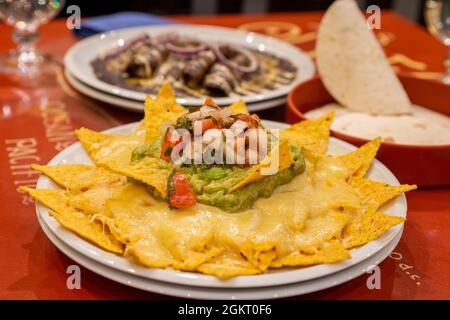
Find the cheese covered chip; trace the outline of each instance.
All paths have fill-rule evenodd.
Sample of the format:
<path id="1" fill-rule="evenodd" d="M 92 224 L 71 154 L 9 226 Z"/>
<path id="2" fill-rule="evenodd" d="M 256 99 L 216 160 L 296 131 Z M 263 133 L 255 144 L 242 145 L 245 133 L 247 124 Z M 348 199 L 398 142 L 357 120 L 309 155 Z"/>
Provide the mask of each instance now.
<path id="1" fill-rule="evenodd" d="M 207 274 L 213 275 L 219 278 L 225 279 L 240 275 L 252 275 L 256 274 L 261 273 L 261 271 L 238 253 L 228 252 L 215 257 L 197 267 L 200 272 Z"/>
<path id="2" fill-rule="evenodd" d="M 53 180 L 58 185 L 68 190 L 78 192 L 85 191 L 94 187 L 109 185 L 110 186 L 118 185 L 124 181 L 124 177 L 110 172 L 102 168 L 89 165 L 77 164 L 63 164 L 52 166 L 44 166 L 33 164 L 32 168 L 41 172 Z"/>
<path id="3" fill-rule="evenodd" d="M 261 271 L 265 271 L 270 266 L 272 261 L 277 258 L 276 249 L 276 242 L 263 242 L 261 243 L 252 243 L 245 245 L 240 249 L 241 253 L 250 263 Z"/>
<path id="4" fill-rule="evenodd" d="M 304 248 L 300 251 L 295 251 L 286 256 L 280 258 L 275 260 L 271 263 L 271 267 L 278 268 L 285 266 L 304 266 L 316 264 L 321 263 L 333 263 L 350 258 L 350 254 L 342 244 L 339 240 L 332 240 L 323 243 L 316 247 Z"/>
<path id="5" fill-rule="evenodd" d="M 371 241 L 376 239 L 389 229 L 394 226 L 405 221 L 404 217 L 392 216 L 379 212 L 367 212 L 347 225 L 343 230 L 342 236 L 345 245 L 348 249 L 366 244 Z"/>
<path id="6" fill-rule="evenodd" d="M 146 157 L 143 159 L 126 166 L 114 166 L 108 167 L 113 171 L 135 179 L 155 188 L 163 198 L 167 196 L 167 180 L 172 169 L 172 166 L 161 159 L 149 157 Z"/>
<path id="7" fill-rule="evenodd" d="M 334 113 L 330 113 L 320 118 L 311 120 L 306 120 L 293 125 L 285 130 L 281 131 L 281 137 L 288 139 L 292 143 L 302 147 L 308 151 L 319 154 L 324 155 L 327 149 L 330 132 L 330 127 L 334 117 Z"/>
<path id="8" fill-rule="evenodd" d="M 169 164 L 160 159 L 150 157 L 146 157 L 140 161 L 130 163 L 133 150 L 141 143 L 139 135 L 121 135 L 113 136 L 92 131 L 88 129 L 83 128 L 75 132 L 90 156 L 97 165 L 104 167 L 113 172 L 119 174 L 141 181 L 153 187 L 164 197 L 167 195 L 167 178 L 171 168 Z"/>
<path id="9" fill-rule="evenodd" d="M 381 142 L 380 138 L 370 141 L 356 150 L 350 153 L 334 156 L 328 156 L 321 159 L 317 162 L 316 169 L 321 172 L 326 172 L 340 179 L 346 179 L 353 178 L 355 179 L 362 178 L 366 173 L 374 159 Z"/>
<path id="10" fill-rule="evenodd" d="M 91 220 L 91 217 L 85 213 L 72 207 L 67 203 L 70 196 L 66 191 L 60 190 L 45 190 L 43 189 L 37 190 L 25 187 L 21 187 L 20 190 L 28 193 L 34 198 L 52 210 L 50 214 L 57 219 L 60 224 L 84 238 L 96 244 L 106 250 L 116 253 L 123 253 L 123 245 L 112 236 L 107 226 L 96 220 Z"/>
<path id="11" fill-rule="evenodd" d="M 89 155 L 96 165 L 103 166 L 107 166 L 118 167 L 126 165 L 130 163 L 132 151 L 139 145 L 143 143 L 143 138 L 136 134 L 124 135 L 111 135 L 97 132 L 84 128 L 76 130 L 76 135 Z"/>

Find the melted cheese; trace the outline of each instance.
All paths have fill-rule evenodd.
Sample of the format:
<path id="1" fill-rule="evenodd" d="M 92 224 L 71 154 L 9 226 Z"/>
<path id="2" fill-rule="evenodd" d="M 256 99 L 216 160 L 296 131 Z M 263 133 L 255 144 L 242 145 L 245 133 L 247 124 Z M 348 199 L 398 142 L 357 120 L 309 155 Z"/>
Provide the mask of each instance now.
<path id="1" fill-rule="evenodd" d="M 114 223 L 120 232 L 127 235 L 127 253 L 133 255 L 142 263 L 152 267 L 170 267 L 188 270 L 195 270 L 203 263 L 213 258 L 217 261 L 205 269 L 222 271 L 217 262 L 244 255 L 249 263 L 260 270 L 264 270 L 278 257 L 288 256 L 294 252 L 304 251 L 312 253 L 324 243 L 338 238 L 349 219 L 350 210 L 360 207 L 360 200 L 350 185 L 341 180 L 333 180 L 332 175 L 313 173 L 299 175 L 289 183 L 277 189 L 272 197 L 257 200 L 253 209 L 235 214 L 225 212 L 218 208 L 200 204 L 194 207 L 181 210 L 170 209 L 166 203 L 154 200 L 144 186 L 130 183 L 116 190 L 112 198 L 106 201 L 106 208 Z M 220 258 L 223 253 L 229 258 Z M 243 262 L 235 261 L 238 266 Z"/>

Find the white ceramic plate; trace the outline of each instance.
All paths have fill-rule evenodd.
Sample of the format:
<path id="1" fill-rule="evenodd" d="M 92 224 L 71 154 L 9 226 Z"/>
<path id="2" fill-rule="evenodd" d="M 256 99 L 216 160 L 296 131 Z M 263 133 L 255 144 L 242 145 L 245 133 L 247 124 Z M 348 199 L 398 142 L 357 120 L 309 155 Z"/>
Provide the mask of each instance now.
<path id="1" fill-rule="evenodd" d="M 291 88 L 297 84 L 310 78 L 314 75 L 315 67 L 310 57 L 299 49 L 287 43 L 271 37 L 229 28 L 210 26 L 186 25 L 172 25 L 170 26 L 155 26 L 128 28 L 92 36 L 80 41 L 68 50 L 64 58 L 64 65 L 74 77 L 84 83 L 94 88 L 123 98 L 141 101 L 145 100 L 146 94 L 112 85 L 97 79 L 90 64 L 101 52 L 105 52 L 122 44 L 127 40 L 145 33 L 152 35 L 156 35 L 169 32 L 174 32 L 195 37 L 208 42 L 225 42 L 237 45 L 243 45 L 261 51 L 266 51 L 288 60 L 296 66 L 298 70 L 296 79 L 291 84 L 263 94 L 258 94 L 242 97 L 246 103 L 254 103 L 287 95 Z M 181 104 L 194 106 L 202 104 L 204 99 L 188 98 L 180 98 L 176 100 Z M 238 96 L 233 97 L 215 98 L 216 103 L 220 105 L 228 105 L 236 101 Z"/>
<path id="2" fill-rule="evenodd" d="M 75 89 L 89 97 L 93 98 L 100 101 L 125 109 L 137 112 L 144 113 L 144 102 L 132 100 L 111 95 L 102 91 L 97 90 L 85 84 L 78 80 L 65 69 L 65 76 L 67 80 Z M 248 104 L 247 107 L 250 112 L 255 112 L 271 108 L 282 105 L 286 103 L 286 95 L 281 97 L 272 99 Z"/>
<path id="3" fill-rule="evenodd" d="M 224 281 L 213 276 L 190 272 L 185 272 L 168 269 L 161 269 L 147 268 L 137 264 L 123 257 L 107 252 L 77 236 L 60 225 L 54 218 L 49 216 L 47 207 L 38 204 L 37 213 L 51 231 L 64 243 L 76 251 L 98 262 L 115 269 L 142 277 L 155 280 L 190 286 L 226 288 L 243 288 L 273 286 L 299 282 L 325 276 L 348 268 L 372 256 L 381 250 L 400 232 L 402 225 L 395 226 L 387 231 L 379 238 L 361 247 L 351 250 L 352 258 L 335 264 L 325 264 L 293 269 L 277 269 L 261 275 L 239 276 Z M 92 164 L 92 162 L 82 147 L 81 143 L 76 143 L 61 152 L 49 162 L 49 166 L 65 163 L 77 163 Z M 379 161 L 375 160 L 368 174 L 371 179 L 388 183 L 392 185 L 399 185 L 398 179 Z M 383 212 L 398 216 L 406 217 L 407 208 L 405 195 L 401 195 L 382 208 Z M 334 138 L 330 138 L 329 153 L 336 154 L 349 152 L 355 149 L 352 145 Z M 37 184 L 37 189 L 53 189 L 57 188 L 49 178 L 41 175 Z M 129 133 L 138 123 L 134 123 L 104 131 L 111 134 Z M 270 121 L 263 121 L 266 126 L 272 128 L 285 128 L 286 124 Z"/>
<path id="4" fill-rule="evenodd" d="M 282 286 L 276 286 L 256 288 L 210 288 L 185 286 L 152 280 L 144 278 L 110 268 L 91 259 L 77 252 L 65 244 L 49 230 L 45 223 L 38 217 L 39 222 L 44 232 L 54 245 L 67 256 L 77 263 L 94 272 L 106 278 L 128 286 L 151 292 L 184 298 L 199 299 L 219 299 L 228 300 L 243 299 L 247 300 L 284 298 L 306 294 L 330 288 L 351 280 L 365 273 L 376 265 L 380 264 L 395 249 L 402 235 L 403 227 L 389 244 L 377 253 L 363 261 L 342 271 L 313 280 L 305 281 Z"/>

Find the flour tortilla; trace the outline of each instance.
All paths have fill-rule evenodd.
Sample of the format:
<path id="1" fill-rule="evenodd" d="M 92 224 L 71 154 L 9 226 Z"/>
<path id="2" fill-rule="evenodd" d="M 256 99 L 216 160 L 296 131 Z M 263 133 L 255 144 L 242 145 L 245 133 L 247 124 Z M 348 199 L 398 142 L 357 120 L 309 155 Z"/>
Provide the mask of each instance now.
<path id="1" fill-rule="evenodd" d="M 367 26 L 365 19 L 354 0 L 337 0 L 330 7 L 325 14 L 321 22 L 318 34 L 316 47 L 318 71 L 326 88 L 335 99 L 348 109 L 373 114 L 403 114 L 411 112 L 411 103 L 406 93 L 391 67 L 375 35 Z"/>

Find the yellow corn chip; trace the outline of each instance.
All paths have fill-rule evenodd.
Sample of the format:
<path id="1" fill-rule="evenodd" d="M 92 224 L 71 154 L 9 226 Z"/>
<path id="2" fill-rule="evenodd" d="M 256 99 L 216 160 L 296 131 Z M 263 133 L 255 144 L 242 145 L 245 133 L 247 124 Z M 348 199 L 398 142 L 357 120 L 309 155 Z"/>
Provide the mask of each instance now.
<path id="1" fill-rule="evenodd" d="M 350 153 L 334 156 L 323 157 L 316 163 L 315 170 L 316 170 L 339 179 L 347 179 L 351 177 L 356 179 L 364 176 L 369 168 L 381 143 L 381 138 L 376 139 L 371 141 L 362 146 L 358 149 Z"/>
<path id="2" fill-rule="evenodd" d="M 253 166 L 248 175 L 242 180 L 231 188 L 228 192 L 232 192 L 250 183 L 258 181 L 262 179 L 267 176 L 262 174 L 261 170 L 270 168 L 273 160 L 278 156 L 278 169 L 276 173 L 282 172 L 291 166 L 293 162 L 293 160 L 288 140 L 281 140 L 277 146 L 258 164 Z"/>
<path id="3" fill-rule="evenodd" d="M 115 253 L 123 253 L 123 245 L 112 236 L 107 226 L 96 220 L 91 221 L 91 217 L 85 213 L 72 207 L 68 203 L 68 199 L 70 196 L 66 191 L 60 190 L 37 190 L 25 187 L 21 187 L 20 190 L 28 193 L 37 200 L 52 210 L 50 214 L 57 219 L 60 224 L 84 238 L 96 244 L 102 248 Z"/>
<path id="4" fill-rule="evenodd" d="M 156 138 L 161 134 L 161 128 L 164 123 L 175 123 L 177 119 L 187 112 L 186 110 L 176 102 L 175 95 L 170 85 L 166 82 L 162 87 L 155 101 L 149 95 L 146 99 L 145 104 L 144 126 L 146 130 L 146 142 L 150 142 Z"/>
<path id="5" fill-rule="evenodd" d="M 379 212 L 368 212 L 357 218 L 348 224 L 343 230 L 342 236 L 345 246 L 349 249 L 354 247 L 363 245 L 371 241 L 376 239 L 393 226 L 405 221 L 405 218 L 396 216 L 392 216 Z"/>
<path id="6" fill-rule="evenodd" d="M 161 159 L 146 157 L 143 160 L 130 164 L 131 155 L 133 151 L 139 143 L 139 139 L 136 135 L 122 136 L 114 136 L 106 135 L 83 128 L 77 131 L 77 135 L 90 156 L 94 161 L 98 165 L 106 168 L 112 172 L 130 177 L 145 183 L 153 187 L 164 197 L 167 195 L 167 180 L 170 170 L 170 166 Z"/>
<path id="7" fill-rule="evenodd" d="M 84 128 L 76 130 L 76 135 L 91 158 L 98 166 L 112 166 L 114 167 L 127 165 L 130 161 L 132 152 L 137 146 L 143 143 L 143 138 L 135 134 L 125 135 L 110 135 L 97 132 Z"/>
<path id="8" fill-rule="evenodd" d="M 175 111 L 179 110 L 180 111 L 185 111 L 184 107 L 177 103 L 175 94 L 169 82 L 167 80 L 161 87 L 157 95 L 156 99 L 156 103 L 164 108 Z"/>
<path id="9" fill-rule="evenodd" d="M 238 101 L 227 107 L 232 111 L 233 114 L 249 114 L 249 112 L 244 101 L 242 100 L 238 100 Z"/>
<path id="10" fill-rule="evenodd" d="M 79 210 L 91 215 L 104 216 L 108 216 L 108 212 L 106 212 L 105 207 L 106 201 L 111 198 L 115 189 L 119 186 L 106 186 L 87 190 L 88 191 L 73 194 L 68 198 L 67 203 L 72 207 Z"/>
<path id="11" fill-rule="evenodd" d="M 351 180 L 351 184 L 355 189 L 363 204 L 367 211 L 375 211 L 379 209 L 381 205 L 403 193 L 418 188 L 414 185 L 409 185 L 391 186 L 385 183 L 377 182 L 364 179 L 360 178 L 356 178 Z"/>
<path id="12" fill-rule="evenodd" d="M 279 268 L 285 266 L 304 266 L 323 263 L 333 263 L 344 260 L 350 258 L 350 254 L 345 248 L 340 241 L 336 240 L 331 240 L 324 243 L 317 247 L 304 248 L 300 251 L 294 252 L 286 256 L 278 258 L 271 263 L 270 267 Z"/>
<path id="13" fill-rule="evenodd" d="M 277 257 L 276 250 L 276 243 L 252 243 L 241 247 L 241 254 L 254 266 L 260 270 L 265 271 L 270 265 L 273 260 Z"/>
<path id="14" fill-rule="evenodd" d="M 353 173 L 353 178 L 361 178 L 365 176 L 373 161 L 374 160 L 381 143 L 381 138 L 378 137 L 362 146 L 355 152 L 350 154 L 350 159 L 352 159 L 356 162 L 361 161 L 361 166 Z"/>
<path id="15" fill-rule="evenodd" d="M 239 254 L 231 252 L 227 252 L 226 254 L 222 254 L 198 266 L 197 270 L 203 273 L 213 275 L 222 279 L 225 279 L 239 275 L 251 275 L 261 273 L 261 271 L 245 259 Z"/>
<path id="16" fill-rule="evenodd" d="M 85 191 L 94 187 L 105 186 L 114 186 L 123 183 L 124 177 L 110 172 L 100 167 L 80 164 L 63 164 L 52 166 L 46 166 L 34 164 L 32 168 L 43 173 L 54 181 L 55 183 L 64 188 L 74 192 L 78 192 Z"/>
<path id="17" fill-rule="evenodd" d="M 127 245 L 125 253 L 126 255 L 130 255 L 137 259 L 140 263 L 146 266 L 157 268 L 164 268 L 169 267 L 175 263 L 175 260 L 161 243 L 160 239 L 150 233 L 133 244 Z"/>
<path id="18" fill-rule="evenodd" d="M 167 179 L 171 171 L 171 167 L 169 163 L 167 163 L 160 159 L 150 157 L 146 157 L 143 159 L 126 166 L 109 166 L 110 170 L 117 173 L 130 177 L 134 179 L 142 182 L 153 187 L 160 193 L 162 197 L 167 197 Z"/>
<path id="19" fill-rule="evenodd" d="M 328 145 L 328 141 L 330 133 L 330 127 L 334 117 L 334 112 L 317 119 L 307 120 L 295 124 L 281 132 L 281 137 L 289 140 L 293 144 L 299 145 L 308 151 L 322 155 L 326 153 Z"/>

